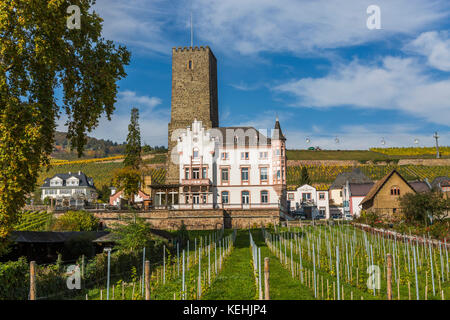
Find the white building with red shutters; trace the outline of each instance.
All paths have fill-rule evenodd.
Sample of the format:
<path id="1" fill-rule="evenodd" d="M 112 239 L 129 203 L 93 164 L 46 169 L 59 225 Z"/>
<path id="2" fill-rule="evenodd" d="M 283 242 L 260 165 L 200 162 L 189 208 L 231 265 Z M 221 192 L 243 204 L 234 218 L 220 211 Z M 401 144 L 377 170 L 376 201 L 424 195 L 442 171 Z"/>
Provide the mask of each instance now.
<path id="1" fill-rule="evenodd" d="M 173 192 L 173 195 L 155 194 L 155 206 L 162 205 L 162 199 L 167 196 L 177 198 L 170 201 L 174 209 L 192 208 L 196 209 L 221 208 L 251 209 L 260 208 L 279 208 L 286 205 L 286 140 L 282 133 L 279 121 L 276 118 L 275 127 L 271 131 L 269 138 L 261 132 L 252 127 L 219 127 L 206 130 L 201 121 L 195 120 L 178 139 L 177 150 L 179 157 L 179 178 L 180 188 L 179 193 Z"/>

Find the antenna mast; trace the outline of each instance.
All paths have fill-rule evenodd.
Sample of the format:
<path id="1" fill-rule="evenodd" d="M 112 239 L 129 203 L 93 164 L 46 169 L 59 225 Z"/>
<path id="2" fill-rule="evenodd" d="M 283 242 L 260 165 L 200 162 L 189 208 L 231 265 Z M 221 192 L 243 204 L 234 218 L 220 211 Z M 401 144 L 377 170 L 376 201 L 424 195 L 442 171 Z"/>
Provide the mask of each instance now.
<path id="1" fill-rule="evenodd" d="M 190 17 L 191 33 L 191 47 L 193 47 L 193 29 L 192 16 L 192 12 L 190 13 Z"/>
<path id="2" fill-rule="evenodd" d="M 438 135 L 436 131 L 433 137 L 436 139 L 436 157 L 439 158 L 440 158 L 439 148 L 438 141 L 439 136 Z"/>

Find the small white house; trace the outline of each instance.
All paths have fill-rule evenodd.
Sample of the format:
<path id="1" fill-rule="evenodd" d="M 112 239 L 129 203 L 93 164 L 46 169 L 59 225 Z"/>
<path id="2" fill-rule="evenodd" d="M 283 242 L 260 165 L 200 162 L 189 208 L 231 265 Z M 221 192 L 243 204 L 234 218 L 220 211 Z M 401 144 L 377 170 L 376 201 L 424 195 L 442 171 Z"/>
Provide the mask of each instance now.
<path id="1" fill-rule="evenodd" d="M 290 203 L 290 210 L 292 211 L 296 210 L 305 211 L 305 207 L 306 208 L 311 208 L 306 210 L 310 210 L 316 214 L 320 214 L 325 216 L 327 220 L 330 214 L 329 207 L 329 195 L 327 190 L 318 190 L 314 187 L 306 184 L 297 188 L 296 190 L 287 192 L 287 199 Z"/>

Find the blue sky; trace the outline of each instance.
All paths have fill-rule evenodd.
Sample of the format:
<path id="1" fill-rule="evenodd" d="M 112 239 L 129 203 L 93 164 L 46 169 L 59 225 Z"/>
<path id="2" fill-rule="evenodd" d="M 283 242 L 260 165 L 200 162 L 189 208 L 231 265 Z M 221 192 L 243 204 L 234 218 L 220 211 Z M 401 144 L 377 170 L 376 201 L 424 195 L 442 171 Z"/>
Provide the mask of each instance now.
<path id="1" fill-rule="evenodd" d="M 167 145 L 167 124 L 170 114 L 171 84 L 171 47 L 190 46 L 190 13 L 192 12 L 194 24 L 194 45 L 209 45 L 218 60 L 219 109 L 221 126 L 251 125 L 259 129 L 272 128 L 277 114 L 287 138 L 288 148 L 303 148 L 314 146 L 330 149 L 364 149 L 381 146 L 382 137 L 388 146 L 413 146 L 416 138 L 421 146 L 434 146 L 433 132 L 439 131 L 441 145 L 450 145 L 450 2 L 446 0 L 317 0 L 313 1 L 285 0 L 228 0 L 224 1 L 206 0 L 177 1 L 147 0 L 98 0 L 95 9 L 104 19 L 104 37 L 128 46 L 132 54 L 131 63 L 127 68 L 128 77 L 120 81 L 120 92 L 112 122 L 102 120 L 99 126 L 91 135 L 120 142 L 125 141 L 131 107 L 139 107 L 142 141 L 152 145 Z M 366 11 L 369 5 L 378 5 L 381 11 L 381 30 L 369 30 L 365 24 L 369 16 Z"/>

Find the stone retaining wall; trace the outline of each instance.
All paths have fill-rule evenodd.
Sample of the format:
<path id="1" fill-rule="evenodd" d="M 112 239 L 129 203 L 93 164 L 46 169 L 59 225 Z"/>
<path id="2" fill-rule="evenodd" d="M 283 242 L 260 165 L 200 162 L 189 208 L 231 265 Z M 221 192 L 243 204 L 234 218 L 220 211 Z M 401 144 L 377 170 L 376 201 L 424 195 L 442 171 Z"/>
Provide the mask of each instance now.
<path id="1" fill-rule="evenodd" d="M 187 229 L 192 230 L 202 230 L 219 229 L 224 225 L 225 228 L 247 228 L 250 226 L 267 226 L 270 224 L 274 225 L 279 223 L 279 213 L 278 209 L 263 209 L 233 210 L 215 209 L 193 210 L 156 210 L 149 212 L 137 213 L 137 216 L 145 219 L 154 229 L 164 229 L 173 230 L 177 229 L 184 223 Z M 107 226 L 116 223 L 124 223 L 123 217 L 131 216 L 131 212 L 126 213 L 110 212 L 97 212 L 93 214 L 103 223 Z"/>

